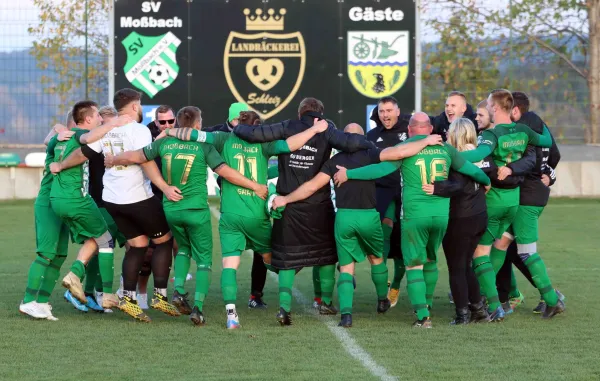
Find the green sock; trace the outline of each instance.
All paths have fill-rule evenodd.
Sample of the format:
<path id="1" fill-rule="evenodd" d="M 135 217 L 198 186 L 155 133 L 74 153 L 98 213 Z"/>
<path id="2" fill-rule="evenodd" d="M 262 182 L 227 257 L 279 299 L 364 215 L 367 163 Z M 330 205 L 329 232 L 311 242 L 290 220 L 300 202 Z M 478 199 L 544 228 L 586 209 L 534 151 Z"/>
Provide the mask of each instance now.
<path id="1" fill-rule="evenodd" d="M 492 265 L 489 256 L 481 256 L 473 259 L 473 268 L 479 282 L 482 291 L 487 299 L 489 307 L 489 311 L 493 311 L 499 307 L 500 305 L 496 284 L 496 276 Z"/>
<path id="2" fill-rule="evenodd" d="M 354 290 L 353 282 L 353 278 L 352 274 L 343 272 L 340 273 L 337 286 L 338 286 L 338 295 L 340 306 L 340 312 L 342 315 L 347 314 L 352 314 L 352 309 Z"/>
<path id="3" fill-rule="evenodd" d="M 426 302 L 426 287 L 422 269 L 414 269 L 412 270 L 407 270 L 407 290 L 412 306 L 416 313 L 419 320 L 429 316 L 429 311 Z"/>
<path id="4" fill-rule="evenodd" d="M 426 286 L 426 298 L 427 304 L 431 307 L 433 307 L 432 303 L 434 291 L 438 280 L 439 274 L 436 262 L 428 262 L 424 264 L 423 273 L 424 279 Z"/>
<path id="5" fill-rule="evenodd" d="M 84 288 L 84 292 L 87 294 L 93 294 L 95 286 L 97 281 L 99 270 L 99 264 L 98 255 L 96 255 L 91 258 L 86 267 L 85 283 Z"/>
<path id="6" fill-rule="evenodd" d="M 394 258 L 393 260 L 394 264 L 394 277 L 390 287 L 396 289 L 400 289 L 400 284 L 405 274 L 406 270 L 405 264 L 404 264 L 403 260 L 398 258 Z"/>
<path id="7" fill-rule="evenodd" d="M 212 271 L 210 265 L 197 265 L 196 278 L 196 285 L 194 306 L 198 307 L 199 310 L 202 311 L 204 301 L 206 297 L 210 286 L 211 280 Z"/>
<path id="8" fill-rule="evenodd" d="M 175 259 L 175 274 L 174 287 L 177 292 L 181 294 L 185 293 L 184 285 L 190 267 L 191 259 L 188 255 L 178 253 Z"/>
<path id="9" fill-rule="evenodd" d="M 558 301 L 558 297 L 551 283 L 549 276 L 548 276 L 546 267 L 541 257 L 537 252 L 528 257 L 525 263 L 531 273 L 533 279 L 535 284 L 547 305 L 551 307 L 555 307 Z"/>
<path id="10" fill-rule="evenodd" d="M 492 246 L 491 249 L 490 256 L 490 260 L 494 270 L 495 274 L 497 274 L 504 263 L 506 258 L 506 251 L 501 250 L 496 248 L 497 247 Z"/>
<path id="11" fill-rule="evenodd" d="M 99 262 L 99 271 L 100 277 L 102 281 L 102 291 L 105 293 L 113 293 L 114 271 L 114 253 L 113 249 L 109 248 L 104 249 L 100 249 L 98 254 Z"/>
<path id="12" fill-rule="evenodd" d="M 236 304 L 237 294 L 237 290 L 236 269 L 230 268 L 223 268 L 221 275 L 221 287 L 224 301 L 225 305 L 232 304 Z"/>
<path id="13" fill-rule="evenodd" d="M 384 262 L 386 262 L 388 258 L 390 249 L 390 239 L 393 228 L 386 224 L 381 223 L 381 227 L 382 225 L 383 237 L 384 241 L 383 242 L 384 247 L 383 250 L 383 254 Z"/>
<path id="14" fill-rule="evenodd" d="M 375 286 L 378 300 L 382 300 L 386 299 L 387 295 L 387 290 L 388 270 L 385 262 L 379 263 L 381 264 L 371 266 L 371 278 Z"/>
<path id="15" fill-rule="evenodd" d="M 517 283 L 515 275 L 513 266 L 511 266 L 511 281 L 509 294 L 509 298 L 514 298 L 519 297 L 520 293 Z"/>
<path id="16" fill-rule="evenodd" d="M 284 309 L 287 313 L 291 311 L 292 291 L 296 270 L 292 269 L 288 270 L 279 270 L 279 297 L 280 307 Z"/>
<path id="17" fill-rule="evenodd" d="M 62 266 L 66 259 L 66 256 L 56 256 L 51 262 L 47 268 L 39 291 L 37 299 L 38 303 L 47 303 L 60 275 L 60 270 Z"/>
<path id="18" fill-rule="evenodd" d="M 22 303 L 27 303 L 35 300 L 42 283 L 46 271 L 49 266 L 50 262 L 46 259 L 38 255 L 31 265 L 29 270 L 26 289 L 25 296 Z"/>
<path id="19" fill-rule="evenodd" d="M 316 298 L 320 298 L 322 297 L 322 293 L 320 279 L 320 266 L 314 266 L 312 269 L 312 277 L 314 293 L 314 297 Z"/>
<path id="20" fill-rule="evenodd" d="M 85 266 L 83 262 L 79 260 L 76 260 L 72 265 L 70 269 L 70 271 L 74 273 L 81 280 L 82 280 L 85 274 Z"/>
<path id="21" fill-rule="evenodd" d="M 323 303 L 329 305 L 332 301 L 333 291 L 335 284 L 335 271 L 336 267 L 333 263 L 332 265 L 320 266 L 319 271 L 321 294 Z"/>

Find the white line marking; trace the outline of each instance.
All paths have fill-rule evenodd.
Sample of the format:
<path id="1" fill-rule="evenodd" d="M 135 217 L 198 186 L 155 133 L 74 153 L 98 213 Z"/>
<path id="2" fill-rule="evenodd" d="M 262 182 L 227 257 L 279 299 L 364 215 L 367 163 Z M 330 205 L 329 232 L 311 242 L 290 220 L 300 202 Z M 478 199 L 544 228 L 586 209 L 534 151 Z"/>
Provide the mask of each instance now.
<path id="1" fill-rule="evenodd" d="M 337 321 L 331 317 L 318 314 L 316 310 L 312 308 L 310 300 L 303 295 L 295 286 L 292 291 L 293 295 L 296 300 L 303 308 L 304 312 L 312 316 L 318 320 L 324 323 L 327 327 L 341 343 L 343 347 L 349 355 L 358 361 L 372 374 L 382 380 L 389 381 L 399 380 L 399 377 L 390 375 L 384 367 L 376 363 L 369 353 L 362 349 L 350 334 L 348 329 L 337 326 Z M 210 209 L 214 217 L 219 220 L 220 212 L 213 205 Z M 276 282 L 278 282 L 278 277 L 275 273 L 268 271 L 268 275 Z"/>

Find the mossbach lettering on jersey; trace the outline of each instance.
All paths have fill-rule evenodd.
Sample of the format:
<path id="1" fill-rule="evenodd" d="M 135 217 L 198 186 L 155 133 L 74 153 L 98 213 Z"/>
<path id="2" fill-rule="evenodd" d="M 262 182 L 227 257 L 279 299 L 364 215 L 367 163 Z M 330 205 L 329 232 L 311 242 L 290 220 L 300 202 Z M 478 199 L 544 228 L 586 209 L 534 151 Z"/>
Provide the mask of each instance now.
<path id="1" fill-rule="evenodd" d="M 445 154 L 445 151 L 440 150 L 442 149 L 433 148 L 435 149 L 429 148 L 425 148 L 418 154 L 423 155 L 441 155 Z"/>
<path id="2" fill-rule="evenodd" d="M 246 196 L 253 196 L 254 194 L 255 193 L 251 190 L 243 188 L 237 188 L 237 192 L 239 195 Z"/>
<path id="3" fill-rule="evenodd" d="M 297 43 L 269 43 L 265 41 L 260 42 L 250 43 L 233 43 L 231 48 L 231 52 L 295 52 L 300 53 L 300 45 Z"/>
<path id="4" fill-rule="evenodd" d="M 236 143 L 232 145 L 233 150 L 234 149 L 238 149 L 242 150 L 247 153 L 257 153 L 259 152 L 258 147 L 244 147 L 242 144 Z"/>
<path id="5" fill-rule="evenodd" d="M 172 144 L 167 144 L 163 147 L 166 149 L 181 149 L 179 150 L 186 149 L 190 150 L 199 151 L 200 150 L 199 146 L 194 144 L 176 143 L 170 143 Z"/>
<path id="6" fill-rule="evenodd" d="M 138 19 L 131 17 L 120 17 L 120 24 L 121 28 L 183 28 L 183 22 L 181 18 L 175 17 L 171 19 L 157 19 L 153 17 L 142 17 Z"/>
<path id="7" fill-rule="evenodd" d="M 305 145 L 301 148 L 304 150 L 307 150 L 315 153 L 318 152 L 318 149 L 310 146 Z"/>
<path id="8" fill-rule="evenodd" d="M 508 148 L 518 146 L 522 146 L 526 145 L 526 144 L 525 140 L 516 140 L 512 141 L 504 142 L 502 144 L 503 148 Z"/>

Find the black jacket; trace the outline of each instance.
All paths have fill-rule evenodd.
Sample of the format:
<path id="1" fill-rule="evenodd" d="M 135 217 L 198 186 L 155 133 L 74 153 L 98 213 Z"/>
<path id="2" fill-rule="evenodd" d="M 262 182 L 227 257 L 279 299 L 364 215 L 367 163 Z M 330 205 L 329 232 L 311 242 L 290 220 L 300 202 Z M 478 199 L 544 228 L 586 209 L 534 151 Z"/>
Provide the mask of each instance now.
<path id="1" fill-rule="evenodd" d="M 390 129 L 386 129 L 381 122 L 378 115 L 378 109 L 376 106 L 372 112 L 370 119 L 376 123 L 376 127 L 367 132 L 367 139 L 375 144 L 378 148 L 382 149 L 392 147 L 408 139 L 408 120 L 404 119 L 399 119 L 397 123 Z M 397 189 L 398 193 L 400 189 L 400 171 L 395 171 L 394 173 L 375 180 L 377 187 Z"/>
<path id="2" fill-rule="evenodd" d="M 225 123 L 207 127 L 206 128 L 202 128 L 203 131 L 208 132 L 232 132 L 234 127 L 227 121 Z"/>
<path id="3" fill-rule="evenodd" d="M 450 123 L 448 120 L 445 111 L 436 116 L 429 116 L 433 129 L 432 134 L 437 134 L 441 135 L 444 141 L 446 141 L 446 134 L 449 129 Z M 472 121 L 477 130 L 476 114 L 470 104 L 467 104 L 467 107 L 463 117 L 467 118 Z M 410 114 L 402 114 L 400 117 L 401 120 L 408 122 L 411 116 Z"/>
<path id="4" fill-rule="evenodd" d="M 471 178 L 451 169 L 447 180 L 434 183 L 434 195 L 451 198 L 450 203 L 450 210 L 449 215 L 450 219 L 470 217 L 487 211 L 485 192 L 485 188 L 481 186 Z"/>
<path id="5" fill-rule="evenodd" d="M 355 152 L 360 150 L 377 148 L 362 135 L 344 133 L 337 129 L 333 123 L 329 121 L 329 128 L 324 132 L 315 136 L 306 143 L 304 147 L 292 153 L 279 155 L 278 160 L 279 176 L 277 184 L 277 192 L 282 195 L 286 195 L 296 190 L 299 186 L 313 178 L 321 169 L 322 165 L 330 158 L 332 148 L 345 152 Z M 261 143 L 287 139 L 289 137 L 304 131 L 313 125 L 313 116 L 304 116 L 298 120 L 287 120 L 283 122 L 270 125 L 253 126 L 243 125 L 238 125 L 233 131 L 238 137 L 251 143 Z M 329 183 L 302 203 L 318 204 L 324 202 L 331 202 L 330 195 L 330 185 Z"/>
<path id="6" fill-rule="evenodd" d="M 149 129 L 151 133 L 153 142 L 157 138 L 161 131 L 154 121 L 151 122 L 146 125 Z M 163 197 L 163 193 L 162 192 L 155 184 L 151 182 L 151 187 L 154 194 L 155 195 L 162 201 Z M 162 173 L 162 158 L 159 156 L 154 159 L 155 162 L 160 172 L 161 170 Z"/>
<path id="7" fill-rule="evenodd" d="M 553 143 L 551 148 L 530 147 L 535 153 L 535 163 L 533 168 L 525 176 L 520 189 L 520 205 L 529 206 L 546 206 L 550 193 L 550 188 L 541 181 L 542 174 L 546 174 L 550 179 L 550 185 L 554 184 L 556 177 L 554 171 L 560 160 L 560 152 L 552 136 Z M 539 134 L 543 133 L 543 127 L 545 124 L 539 116 L 532 112 L 528 112 L 523 114 L 521 118 L 518 122 L 526 125 Z M 515 171 L 513 167 L 519 163 L 520 160 L 507 165 Z"/>

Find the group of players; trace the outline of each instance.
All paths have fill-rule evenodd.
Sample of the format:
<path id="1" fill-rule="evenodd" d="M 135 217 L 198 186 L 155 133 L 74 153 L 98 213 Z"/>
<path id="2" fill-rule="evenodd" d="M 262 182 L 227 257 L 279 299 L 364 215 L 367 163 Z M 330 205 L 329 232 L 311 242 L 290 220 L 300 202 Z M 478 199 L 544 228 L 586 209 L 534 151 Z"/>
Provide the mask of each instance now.
<path id="1" fill-rule="evenodd" d="M 476 119 L 462 92 L 449 93 L 444 113 L 432 118 L 422 112 L 403 116 L 394 97 L 381 98 L 371 118 L 377 125 L 365 135 L 362 127 L 352 122 L 342 131 L 325 118 L 323 104 L 315 98 L 304 98 L 298 108 L 298 118 L 266 126 L 245 104 L 232 103 L 226 124 L 203 129 L 200 109 L 189 105 L 176 112 L 161 105 L 151 126 L 143 126 L 141 93 L 128 88 L 116 91 L 112 106 L 101 107 L 89 100 L 76 103 L 65 126 L 56 125 L 48 135 L 44 176 L 34 205 L 37 255 L 29 270 L 27 286 L 19 311 L 37 319 L 57 320 L 48 301 L 67 255 L 68 240 L 82 245 L 62 284 L 67 290 L 65 297 L 79 309 L 109 312 L 115 307 L 138 320 L 152 321 L 143 309 L 151 307 L 171 316 L 189 315 L 194 325 L 206 325 L 203 305 L 211 283 L 213 241 L 207 187 L 208 166 L 219 176 L 221 191 L 219 233 L 223 263 L 221 286 L 229 329 L 241 327 L 237 309 L 237 271 L 243 250 L 253 249 L 252 290 L 248 307 L 266 308 L 262 295 L 267 270 L 279 274 L 279 324 L 292 325 L 292 292 L 295 274 L 304 267 L 313 267 L 315 305 L 321 314 L 336 315 L 338 311 L 332 301 L 337 263 L 340 326 L 351 327 L 355 264 L 368 259 L 377 296 L 377 313 L 384 313 L 398 302 L 401 278 L 406 274 L 408 295 L 416 316 L 415 327 L 430 328 L 433 296 L 438 277 L 437 250 L 442 244 L 450 273 L 451 294 L 457 312 L 453 324 L 501 320 L 524 300 L 512 272 L 514 263 L 539 291 L 542 300 L 535 311 L 548 319 L 564 311 L 563 296 L 552 285 L 537 249 L 537 220 L 547 202 L 559 154 L 549 131 L 539 117 L 530 111 L 526 94 L 496 89 L 477 107 Z M 114 292 L 114 243 L 126 247 L 119 290 Z M 196 284 L 192 306 L 184 286 L 193 258 L 196 264 Z M 174 255 L 174 292 L 169 300 L 166 292 Z M 146 283 L 152 273 L 155 287 L 148 305 Z M 388 282 L 387 258 L 394 260 L 394 278 Z M 278 165 L 269 169 L 268 160 L 277 155 Z M 277 187 L 267 187 L 267 179 L 277 177 Z"/>

